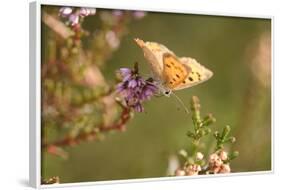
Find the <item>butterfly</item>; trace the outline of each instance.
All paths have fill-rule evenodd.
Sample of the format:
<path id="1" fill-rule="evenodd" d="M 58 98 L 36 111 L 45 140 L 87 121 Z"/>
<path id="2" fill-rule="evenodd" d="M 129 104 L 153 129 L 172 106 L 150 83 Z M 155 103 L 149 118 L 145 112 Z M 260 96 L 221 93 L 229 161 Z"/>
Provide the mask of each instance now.
<path id="1" fill-rule="evenodd" d="M 194 59 L 189 57 L 183 57 L 179 58 L 170 50 L 165 46 L 161 44 L 154 42 L 144 42 L 143 40 L 136 38 L 135 41 L 139 47 L 143 49 L 144 56 L 148 63 L 153 74 L 153 79 L 159 82 L 159 87 L 167 97 L 170 95 L 172 91 L 179 90 L 192 87 L 208 80 L 213 76 L 213 72 L 203 66 Z"/>

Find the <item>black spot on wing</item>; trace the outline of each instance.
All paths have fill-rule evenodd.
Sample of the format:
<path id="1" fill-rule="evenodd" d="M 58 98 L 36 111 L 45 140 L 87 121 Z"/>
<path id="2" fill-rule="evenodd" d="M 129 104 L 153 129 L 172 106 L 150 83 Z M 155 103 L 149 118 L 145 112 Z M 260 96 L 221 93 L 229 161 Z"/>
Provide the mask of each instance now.
<path id="1" fill-rule="evenodd" d="M 166 65 L 166 67 L 170 68 L 172 67 L 168 64 L 164 64 Z"/>
<path id="2" fill-rule="evenodd" d="M 199 80 L 201 80 L 201 76 L 197 71 L 196 73 L 197 75 Z"/>

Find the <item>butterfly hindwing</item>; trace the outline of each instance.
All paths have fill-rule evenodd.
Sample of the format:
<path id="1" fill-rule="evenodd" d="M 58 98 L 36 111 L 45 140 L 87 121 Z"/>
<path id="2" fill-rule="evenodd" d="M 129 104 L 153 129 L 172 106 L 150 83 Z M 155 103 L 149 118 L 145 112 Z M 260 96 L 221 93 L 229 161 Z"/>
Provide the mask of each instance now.
<path id="1" fill-rule="evenodd" d="M 186 77 L 184 81 L 183 81 L 172 90 L 178 90 L 191 87 L 201 83 L 204 82 L 212 77 L 213 73 L 208 69 L 203 66 L 194 59 L 192 58 L 188 58 L 184 57 L 179 59 L 183 65 L 184 65 L 190 68 L 191 69 L 187 77 Z"/>

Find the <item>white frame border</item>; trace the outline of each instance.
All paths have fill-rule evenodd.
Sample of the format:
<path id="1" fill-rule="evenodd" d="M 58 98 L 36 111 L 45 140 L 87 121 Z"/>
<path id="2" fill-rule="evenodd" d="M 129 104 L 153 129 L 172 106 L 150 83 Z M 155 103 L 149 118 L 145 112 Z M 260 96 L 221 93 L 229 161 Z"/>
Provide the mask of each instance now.
<path id="1" fill-rule="evenodd" d="M 121 6 L 117 5 L 111 6 L 107 4 L 90 3 L 86 2 L 82 3 L 73 2 L 65 0 L 37 0 L 37 1 L 29 3 L 29 44 L 30 74 L 29 81 L 30 85 L 29 94 L 29 124 L 29 180 L 30 186 L 39 189 L 63 187 L 70 187 L 96 185 L 104 185 L 126 183 L 150 182 L 172 180 L 183 180 L 203 178 L 225 177 L 240 176 L 264 174 L 274 174 L 275 169 L 274 156 L 274 138 L 275 140 L 274 131 L 274 95 L 273 97 L 274 89 L 274 42 L 274 25 L 275 21 L 274 16 L 262 15 L 233 14 L 218 12 L 210 12 L 192 11 L 177 9 L 145 9 L 135 6 Z M 271 170 L 265 171 L 246 172 L 225 174 L 213 175 L 192 176 L 172 177 L 147 178 L 139 179 L 113 180 L 105 181 L 87 182 L 67 183 L 63 184 L 41 185 L 41 5 L 67 6 L 88 7 L 107 9 L 138 10 L 168 13 L 177 13 L 201 15 L 218 16 L 235 17 L 250 18 L 271 19 L 271 54 L 272 58 L 271 65 Z"/>

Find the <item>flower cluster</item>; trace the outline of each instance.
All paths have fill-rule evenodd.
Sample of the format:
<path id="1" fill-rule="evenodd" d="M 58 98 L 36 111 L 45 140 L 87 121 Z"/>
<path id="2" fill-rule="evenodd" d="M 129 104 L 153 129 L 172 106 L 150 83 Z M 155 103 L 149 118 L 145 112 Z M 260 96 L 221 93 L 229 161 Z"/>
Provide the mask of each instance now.
<path id="1" fill-rule="evenodd" d="M 178 176 L 191 176 L 198 175 L 198 173 L 202 170 L 200 165 L 196 164 L 191 164 L 187 166 L 182 169 L 180 169 L 176 170 L 176 171 L 175 175 Z"/>
<path id="2" fill-rule="evenodd" d="M 208 161 L 205 171 L 206 174 L 217 174 L 230 173 L 231 171 L 231 169 L 228 160 L 229 159 L 228 154 L 226 151 L 221 150 L 210 155 Z M 178 176 L 190 176 L 199 175 L 199 171 L 200 173 L 202 170 L 202 166 L 199 164 L 203 162 L 202 161 L 204 156 L 201 152 L 197 152 L 196 157 L 196 159 L 197 163 L 187 164 L 182 168 L 178 168 L 175 172 L 175 175 Z"/>
<path id="3" fill-rule="evenodd" d="M 194 162 L 190 163 L 186 162 L 183 167 L 177 168 L 177 170 L 175 172 L 175 176 L 190 176 L 199 175 L 199 172 L 202 171 L 202 168 L 200 164 L 202 161 L 204 157 L 204 156 L 201 152 L 197 152 L 195 156 L 195 158 L 196 162 Z M 183 150 L 181 150 L 181 154 L 183 154 L 186 158 L 187 154 L 184 150 Z"/>
<path id="4" fill-rule="evenodd" d="M 226 162 L 228 159 L 228 153 L 222 150 L 221 151 L 211 154 L 209 158 L 209 170 L 210 172 L 215 174 L 220 173 L 230 173 L 231 170 L 229 164 L 227 163 L 223 163 Z"/>
<path id="5" fill-rule="evenodd" d="M 77 26 L 75 25 L 79 24 L 80 19 L 90 15 L 95 15 L 96 13 L 96 9 L 94 8 L 80 8 L 78 9 L 70 7 L 61 7 L 59 11 L 59 15 L 64 18 L 66 18 L 71 26 Z"/>
<path id="6" fill-rule="evenodd" d="M 151 78 L 145 80 L 140 76 L 138 72 L 138 68 L 137 64 L 136 64 L 133 70 L 128 68 L 122 68 L 119 70 L 122 77 L 122 82 L 120 82 L 117 86 L 117 92 L 121 94 L 124 98 L 127 106 L 132 108 L 136 111 L 138 112 L 142 112 L 145 110 L 144 109 L 142 105 L 143 102 L 150 99 L 158 90 L 157 86 L 156 86 Z"/>

